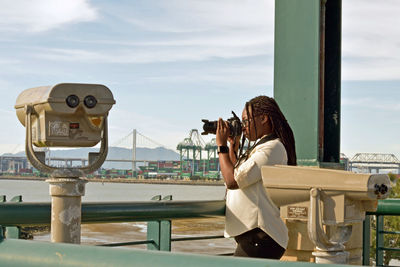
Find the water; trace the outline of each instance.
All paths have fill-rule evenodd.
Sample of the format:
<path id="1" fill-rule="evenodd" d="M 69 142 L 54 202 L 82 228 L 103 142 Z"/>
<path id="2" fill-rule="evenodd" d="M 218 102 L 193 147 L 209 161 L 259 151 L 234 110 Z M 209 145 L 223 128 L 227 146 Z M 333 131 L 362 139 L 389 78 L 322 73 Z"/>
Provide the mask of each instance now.
<path id="1" fill-rule="evenodd" d="M 159 184 L 144 184 L 122 183 L 92 183 L 90 182 L 86 184 L 86 193 L 82 198 L 82 202 L 111 201 L 109 202 L 124 201 L 145 201 L 150 200 L 153 196 L 158 195 L 166 196 L 167 195 L 172 195 L 174 200 L 223 200 L 225 193 L 225 186 L 219 186 L 181 185 Z M 0 180 L 0 195 L 6 195 L 9 200 L 14 196 L 22 194 L 24 202 L 43 202 L 52 201 L 49 192 L 49 187 L 48 183 L 41 181 L 9 180 Z"/>
<path id="2" fill-rule="evenodd" d="M 154 195 L 172 195 L 174 200 L 222 200 L 225 195 L 225 186 L 219 186 L 182 185 L 154 184 L 112 183 L 95 183 L 89 182 L 86 186 L 86 192 L 82 199 L 83 202 L 91 202 L 144 201 L 150 200 Z M 109 243 L 146 240 L 147 224 L 144 222 L 129 222 L 125 223 L 93 224 L 82 224 L 81 244 L 85 244 L 93 245 Z M 24 202 L 50 202 L 49 189 L 48 183 L 41 181 L 5 180 L 0 180 L 0 195 L 6 195 L 8 200 L 14 196 L 22 194 Z M 205 236 L 222 235 L 224 227 L 224 218 L 207 218 L 203 219 L 173 220 L 172 224 L 172 237 Z M 190 252 L 208 254 L 220 254 L 233 252 L 236 243 L 230 239 L 212 239 L 207 240 L 176 242 L 172 242 L 172 251 L 181 252 Z M 34 240 L 49 241 L 50 237 L 49 233 L 42 233 L 34 236 Z M 145 249 L 146 245 L 131 246 L 133 247 Z"/>

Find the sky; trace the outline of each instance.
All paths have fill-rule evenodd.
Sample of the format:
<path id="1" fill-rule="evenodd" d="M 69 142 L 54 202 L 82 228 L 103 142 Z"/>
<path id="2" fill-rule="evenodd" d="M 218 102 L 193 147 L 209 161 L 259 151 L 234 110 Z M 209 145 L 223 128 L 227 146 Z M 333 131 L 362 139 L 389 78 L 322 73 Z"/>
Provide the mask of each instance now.
<path id="1" fill-rule="evenodd" d="M 246 101 L 257 95 L 273 95 L 274 0 L 218 0 L 147 0 L 139 1 L 117 0 L 113 1 L 63 0 L 0 0 L 0 115 L 0 154 L 22 151 L 26 132 L 17 119 L 14 108 L 16 98 L 24 89 L 63 82 L 100 83 L 110 88 L 116 101 L 109 115 L 109 141 L 111 145 L 120 143 L 133 129 L 167 147 L 175 149 L 177 144 L 189 135 L 190 129 L 202 129 L 201 119 L 230 118 L 232 110 L 240 114 Z M 393 153 L 400 159 L 400 18 L 400 0 L 352 0 L 343 2 L 342 41 L 342 84 L 341 151 L 350 157 L 359 152 L 380 153 Z M 204 136 L 205 141 L 209 142 L 212 136 Z"/>

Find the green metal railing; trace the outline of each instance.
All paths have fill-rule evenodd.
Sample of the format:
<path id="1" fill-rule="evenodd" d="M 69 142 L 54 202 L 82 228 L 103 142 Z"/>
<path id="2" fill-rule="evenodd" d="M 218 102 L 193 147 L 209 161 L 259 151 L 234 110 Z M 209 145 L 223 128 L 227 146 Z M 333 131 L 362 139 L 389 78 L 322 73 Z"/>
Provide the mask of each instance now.
<path id="1" fill-rule="evenodd" d="M 204 218 L 218 216 L 224 216 L 225 208 L 225 201 L 221 200 L 216 200 L 212 201 L 159 201 L 155 202 L 151 201 L 135 202 L 108 202 L 82 203 L 82 223 L 114 223 L 123 222 L 154 221 L 189 218 Z M 0 225 L 5 226 L 47 225 L 50 225 L 51 208 L 51 204 L 47 202 L 27 202 L 25 203 L 0 203 Z"/>
<path id="2" fill-rule="evenodd" d="M 384 216 L 400 216 L 400 199 L 386 199 L 384 200 L 379 200 L 378 205 L 376 212 L 368 212 L 365 219 L 364 223 L 363 234 L 363 265 L 370 265 L 370 245 L 371 241 L 370 237 L 371 229 L 371 216 L 376 216 L 376 247 L 375 256 L 376 266 L 384 266 L 384 251 L 395 251 L 400 252 L 400 248 L 392 248 L 384 247 L 384 234 L 400 234 L 400 231 L 384 231 Z"/>
<path id="3" fill-rule="evenodd" d="M 313 263 L 291 262 L 284 262 L 273 260 L 203 255 L 176 253 L 168 253 L 161 251 L 139 250 L 125 250 L 95 246 L 90 246 L 41 242 L 12 239 L 4 239 L 0 228 L 0 266 L 97 266 L 167 266 L 248 266 L 297 267 L 310 267 Z M 158 201 L 122 203 L 82 203 L 82 223 L 148 221 L 159 222 L 158 229 L 162 232 L 164 223 L 172 219 L 183 218 L 202 218 L 220 216 L 225 216 L 225 201 L 175 201 L 162 200 Z M 0 225 L 7 226 L 16 226 L 50 224 L 50 203 L 0 203 Z M 162 249 L 162 238 L 155 238 L 152 243 Z M 175 241 L 212 238 L 210 237 L 176 238 Z M 329 267 L 337 265 L 325 265 Z"/>
<path id="4" fill-rule="evenodd" d="M 274 260 L 243 258 L 175 253 L 168 253 L 161 251 L 137 250 L 125 250 L 95 246 L 74 245 L 11 239 L 4 239 L 2 228 L 0 226 L 0 266 L 97 266 L 196 266 L 268 266 L 285 267 L 292 266 L 309 267 L 312 263 L 304 263 L 282 262 Z M 164 199 L 159 201 L 123 203 L 82 203 L 82 223 L 120 222 L 139 221 L 155 221 L 154 227 L 158 229 L 160 233 L 170 226 L 167 222 L 172 219 L 193 218 L 202 218 L 220 216 L 225 216 L 225 201 L 169 201 Z M 5 226 L 46 225 L 50 224 L 50 203 L 0 203 L 0 225 Z M 166 240 L 161 233 L 159 236 L 147 241 L 129 242 L 125 244 L 144 242 L 153 246 L 157 249 L 164 249 Z M 171 238 L 171 241 L 178 241 L 214 238 L 212 237 Z"/>
<path id="5" fill-rule="evenodd" d="M 173 196 L 167 196 L 162 199 L 160 195 L 152 198 L 152 201 L 140 202 L 109 202 L 87 203 L 82 203 L 82 223 L 107 223 L 130 222 L 147 221 L 147 240 L 106 244 L 99 245 L 111 247 L 146 244 L 148 250 L 156 250 L 171 251 L 171 242 L 178 241 L 182 241 L 212 239 L 223 238 L 223 235 L 203 236 L 179 238 L 171 238 L 171 220 L 176 219 L 203 218 L 219 216 L 224 216 L 225 212 L 225 201 L 221 200 L 211 201 L 171 201 Z M 7 238 L 19 238 L 19 227 L 37 225 L 50 225 L 51 203 L 19 203 L 5 202 L 5 198 L 0 196 L 0 200 L 4 200 L 0 205 L 0 230 L 3 226 L 7 231 Z M 9 234 L 18 230 L 18 234 L 12 236 Z M 22 198 L 18 198 L 20 202 Z"/>
<path id="6" fill-rule="evenodd" d="M 93 266 L 98 267 L 107 266 L 138 266 L 147 267 L 162 266 L 166 267 L 171 266 L 186 266 L 195 267 L 199 266 L 216 267 L 231 266 L 264 267 L 268 266 L 275 267 L 310 267 L 316 265 L 312 263 L 294 262 L 287 262 L 275 260 L 219 256 L 199 255 L 184 253 L 169 253 L 161 251 L 156 251 L 110 248 L 91 246 L 44 242 L 10 239 L 1 240 L 0 236 L 0 266 L 5 266 L 9 267 L 18 266 L 36 266 L 40 267 L 67 266 Z M 327 267 L 339 265 L 326 264 Z"/>
<path id="7" fill-rule="evenodd" d="M 171 238 L 171 220 L 176 219 L 203 218 L 220 216 L 224 216 L 225 212 L 225 201 L 221 200 L 211 201 L 170 201 L 170 196 L 161 199 L 161 196 L 156 196 L 153 201 L 139 202 L 114 202 L 82 203 L 82 223 L 106 223 L 133 222 L 144 221 L 148 222 L 147 240 L 119 243 L 106 244 L 100 245 L 109 247 L 130 245 L 147 244 L 148 250 L 156 250 L 171 251 L 171 242 L 176 241 L 199 240 L 205 239 L 222 238 L 222 235 L 178 238 Z M 19 231 L 18 227 L 24 226 L 41 225 L 50 225 L 51 203 L 22 203 L 19 196 L 10 200 L 18 202 L 5 202 L 5 197 L 0 195 L 0 231 L 0 236 L 3 235 L 3 228 L 7 230 L 8 235 L 2 244 L 11 240 L 10 238 L 19 238 Z M 363 265 L 369 265 L 371 223 L 371 216 L 376 216 L 376 266 L 383 266 L 384 251 L 400 251 L 400 248 L 390 248 L 384 247 L 384 234 L 400 234 L 400 231 L 389 232 L 384 230 L 384 216 L 400 216 L 400 199 L 387 199 L 385 200 L 379 200 L 376 212 L 368 212 L 364 224 L 363 257 Z"/>

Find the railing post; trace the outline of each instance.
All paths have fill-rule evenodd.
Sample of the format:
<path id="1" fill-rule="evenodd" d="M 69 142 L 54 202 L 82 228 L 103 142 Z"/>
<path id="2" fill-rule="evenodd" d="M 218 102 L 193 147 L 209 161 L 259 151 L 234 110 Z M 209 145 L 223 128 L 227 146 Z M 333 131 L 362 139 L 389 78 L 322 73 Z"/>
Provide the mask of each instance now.
<path id="1" fill-rule="evenodd" d="M 17 239 L 21 238 L 20 237 L 20 227 L 1 227 L 0 225 L 0 229 L 2 237 Z M 20 195 L 18 196 L 16 196 L 11 199 L 10 202 L 22 202 L 22 196 Z M 0 195 L 0 203 L 3 202 L 3 203 L 6 202 L 7 199 L 5 195 Z"/>
<path id="2" fill-rule="evenodd" d="M 6 227 L 5 230 L 5 236 L 6 238 L 15 239 L 19 239 L 21 235 L 21 231 L 20 227 Z M 22 196 L 20 195 L 16 196 L 15 196 L 9 201 L 12 202 L 22 202 Z"/>
<path id="3" fill-rule="evenodd" d="M 165 220 L 160 222 L 160 234 L 161 232 L 160 239 L 160 250 L 165 251 L 171 251 L 171 220 Z M 171 201 L 172 199 L 172 195 L 167 195 L 161 200 L 167 200 Z"/>
<path id="4" fill-rule="evenodd" d="M 151 243 L 147 244 L 147 249 L 150 250 L 160 250 L 159 238 L 160 234 L 160 229 L 159 222 L 157 221 L 151 221 L 147 223 L 147 240 L 151 240 L 155 243 Z M 157 201 L 161 200 L 161 195 L 158 195 L 151 198 L 151 200 L 153 200 Z"/>
<path id="5" fill-rule="evenodd" d="M 370 219 L 370 215 L 366 215 L 363 224 L 363 260 L 362 264 L 366 266 L 369 266 L 370 264 L 370 240 L 371 226 Z"/>
<path id="6" fill-rule="evenodd" d="M 376 218 L 376 266 L 383 266 L 383 256 L 384 238 L 383 232 L 384 228 L 384 216 L 382 215 L 377 215 Z"/>
<path id="7" fill-rule="evenodd" d="M 147 240 L 153 240 L 154 243 L 147 244 L 147 250 L 152 250 L 171 251 L 171 220 L 164 220 L 162 221 L 152 221 L 147 223 Z M 163 200 L 172 200 L 172 196 L 168 195 L 162 199 Z M 160 195 L 159 195 L 152 198 L 152 200 L 161 200 L 161 197 Z"/>
<path id="8" fill-rule="evenodd" d="M 0 240 L 1 242 L 4 238 L 4 231 L 5 227 L 4 229 L 0 224 Z M 4 195 L 0 195 L 0 203 L 5 202 L 6 202 L 6 196 Z"/>

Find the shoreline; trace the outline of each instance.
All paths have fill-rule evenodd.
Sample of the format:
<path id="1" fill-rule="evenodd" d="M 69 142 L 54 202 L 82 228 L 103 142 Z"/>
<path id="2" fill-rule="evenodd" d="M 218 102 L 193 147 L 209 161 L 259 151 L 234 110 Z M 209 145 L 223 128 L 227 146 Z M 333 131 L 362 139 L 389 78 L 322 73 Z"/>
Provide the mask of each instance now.
<path id="1" fill-rule="evenodd" d="M 221 181 L 199 180 L 175 180 L 169 179 L 171 180 L 161 179 L 147 179 L 125 178 L 84 178 L 83 179 L 89 182 L 106 183 L 126 183 L 149 184 L 161 184 L 184 185 L 190 185 L 213 186 L 224 186 L 224 183 Z M 46 181 L 47 177 L 23 176 L 0 176 L 0 180 L 14 180 L 18 181 L 20 180 L 37 181 Z"/>

